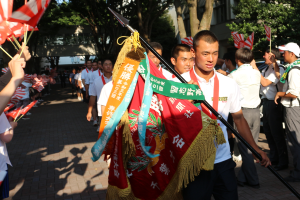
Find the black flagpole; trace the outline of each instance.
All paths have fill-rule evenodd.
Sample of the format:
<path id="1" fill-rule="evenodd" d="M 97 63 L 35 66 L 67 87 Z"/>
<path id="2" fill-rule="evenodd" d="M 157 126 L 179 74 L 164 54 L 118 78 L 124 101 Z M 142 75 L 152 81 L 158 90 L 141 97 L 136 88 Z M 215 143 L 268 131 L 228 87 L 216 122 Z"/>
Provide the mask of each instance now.
<path id="1" fill-rule="evenodd" d="M 262 158 L 261 156 L 238 132 L 237 132 L 212 106 L 205 100 L 199 102 L 203 103 L 227 128 L 231 130 L 234 135 L 255 155 L 253 156 L 257 157 L 261 162 Z M 157 51 L 153 48 L 140 36 L 139 37 L 140 41 L 142 41 L 145 46 L 166 66 L 182 83 L 187 83 L 187 82 L 174 68 L 169 65 L 169 63 L 164 60 Z M 284 180 L 280 174 L 276 171 L 275 171 L 273 167 L 269 165 L 267 168 L 288 188 L 298 199 L 300 199 L 300 195 L 289 183 Z M 121 21 L 127 20 L 114 11 L 109 8 L 109 9 L 115 16 L 122 25 L 122 26 L 126 26 L 132 33 L 136 32 L 129 24 L 129 23 L 128 19 L 125 23 Z"/>

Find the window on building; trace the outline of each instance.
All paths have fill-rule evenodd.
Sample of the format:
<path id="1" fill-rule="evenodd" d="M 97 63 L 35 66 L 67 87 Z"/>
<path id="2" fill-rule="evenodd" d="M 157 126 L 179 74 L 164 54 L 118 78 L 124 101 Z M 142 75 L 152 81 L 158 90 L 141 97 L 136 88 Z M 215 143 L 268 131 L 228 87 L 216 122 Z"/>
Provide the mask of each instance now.
<path id="1" fill-rule="evenodd" d="M 226 0 L 215 0 L 214 3 L 214 8 L 213 15 L 215 16 L 215 20 L 216 24 L 222 23 L 226 21 L 227 19 L 226 4 Z"/>

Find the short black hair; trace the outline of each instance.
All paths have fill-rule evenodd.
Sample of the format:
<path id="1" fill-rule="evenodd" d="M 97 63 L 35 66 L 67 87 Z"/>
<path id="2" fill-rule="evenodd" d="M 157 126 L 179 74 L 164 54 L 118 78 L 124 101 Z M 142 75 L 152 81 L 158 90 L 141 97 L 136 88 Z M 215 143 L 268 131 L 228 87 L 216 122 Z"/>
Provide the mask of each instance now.
<path id="1" fill-rule="evenodd" d="M 103 65 L 106 60 L 108 60 L 112 62 L 112 65 L 114 65 L 114 63 L 113 59 L 109 58 L 105 58 L 103 59 L 101 64 Z"/>
<path id="2" fill-rule="evenodd" d="M 275 56 L 275 59 L 278 59 L 276 60 L 280 59 L 281 55 L 281 54 L 278 48 L 271 48 L 271 54 L 272 52 Z M 267 51 L 264 52 L 270 53 L 270 49 L 269 48 L 265 50 Z"/>
<path id="3" fill-rule="evenodd" d="M 196 48 L 198 45 L 200 40 L 204 40 L 206 42 L 210 44 L 217 42 L 218 42 L 218 39 L 214 33 L 208 30 L 203 30 L 199 32 L 194 36 L 193 41 L 193 47 L 196 52 Z"/>
<path id="4" fill-rule="evenodd" d="M 86 64 L 89 62 L 93 63 L 92 62 L 92 60 L 88 60 L 87 59 Z"/>
<path id="5" fill-rule="evenodd" d="M 163 51 L 163 48 L 161 44 L 157 42 L 150 42 L 149 45 L 156 50 L 160 50 Z M 148 54 L 149 50 L 147 47 L 147 50 L 146 48 Z"/>
<path id="6" fill-rule="evenodd" d="M 176 60 L 179 54 L 179 52 L 190 52 L 191 48 L 189 45 L 185 44 L 178 44 L 174 47 L 173 48 L 171 52 L 171 57 L 175 58 L 175 60 Z"/>
<path id="7" fill-rule="evenodd" d="M 235 56 L 235 51 L 230 51 L 232 52 L 228 52 L 224 54 L 223 59 L 226 60 L 230 60 L 234 66 L 236 65 Z"/>
<path id="8" fill-rule="evenodd" d="M 238 49 L 235 54 L 236 61 L 237 60 L 238 60 L 244 64 L 250 64 L 251 62 L 254 58 L 253 52 L 248 48 L 247 47 L 243 47 L 243 48 Z"/>

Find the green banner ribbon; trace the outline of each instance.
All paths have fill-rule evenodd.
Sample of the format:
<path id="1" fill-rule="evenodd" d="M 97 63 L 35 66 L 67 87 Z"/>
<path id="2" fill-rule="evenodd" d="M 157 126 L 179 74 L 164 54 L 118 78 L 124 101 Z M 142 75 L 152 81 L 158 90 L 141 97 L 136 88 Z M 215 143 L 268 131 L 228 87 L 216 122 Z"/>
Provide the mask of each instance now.
<path id="1" fill-rule="evenodd" d="M 300 63 L 300 59 L 297 60 L 292 63 L 288 65 L 287 64 L 287 69 L 286 70 L 282 76 L 280 80 L 280 82 L 285 83 L 286 79 L 287 79 L 287 75 L 288 73 L 291 69 L 293 67 L 296 65 L 299 65 Z"/>
<path id="2" fill-rule="evenodd" d="M 162 95 L 174 98 L 192 100 L 205 100 L 205 98 L 202 91 L 199 89 L 198 85 L 184 83 L 180 83 L 160 78 L 157 77 L 151 74 L 150 75 L 150 79 L 152 88 L 155 93 L 162 94 Z M 148 73 L 146 59 L 145 59 L 141 61 L 137 71 L 139 72 L 141 76 L 145 79 L 146 78 Z"/>

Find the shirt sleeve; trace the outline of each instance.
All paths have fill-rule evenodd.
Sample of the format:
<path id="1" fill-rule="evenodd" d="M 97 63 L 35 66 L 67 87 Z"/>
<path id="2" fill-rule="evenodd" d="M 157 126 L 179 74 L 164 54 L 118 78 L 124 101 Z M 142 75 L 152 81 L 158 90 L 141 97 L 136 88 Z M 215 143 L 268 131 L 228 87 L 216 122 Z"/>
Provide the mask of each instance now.
<path id="1" fill-rule="evenodd" d="M 8 120 L 3 112 L 2 113 L 0 116 L 0 134 L 1 134 L 11 129 L 12 128 Z"/>
<path id="2" fill-rule="evenodd" d="M 273 85 L 276 85 L 277 84 L 279 80 L 276 76 L 275 71 L 272 67 L 270 70 L 271 70 L 270 74 L 267 76 L 265 78 L 271 81 Z"/>
<path id="3" fill-rule="evenodd" d="M 243 97 L 240 91 L 238 84 L 234 81 L 233 80 L 233 84 L 231 88 L 232 90 L 231 89 L 232 93 L 231 96 L 229 112 L 231 113 L 235 113 L 241 110 L 241 108 Z"/>
<path id="4" fill-rule="evenodd" d="M 85 74 L 86 74 L 84 70 L 81 72 L 81 79 L 85 79 Z"/>
<path id="5" fill-rule="evenodd" d="M 92 96 L 97 96 L 96 85 L 95 87 L 95 82 L 93 82 L 90 86 L 89 91 L 90 89 L 89 93 L 90 91 L 89 95 Z"/>
<path id="6" fill-rule="evenodd" d="M 286 94 L 290 93 L 291 94 L 296 96 L 299 97 L 300 89 L 300 70 L 296 69 L 291 71 L 290 72 L 288 76 L 288 91 L 287 89 Z"/>

